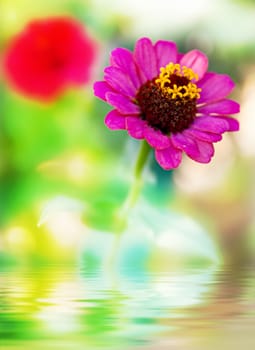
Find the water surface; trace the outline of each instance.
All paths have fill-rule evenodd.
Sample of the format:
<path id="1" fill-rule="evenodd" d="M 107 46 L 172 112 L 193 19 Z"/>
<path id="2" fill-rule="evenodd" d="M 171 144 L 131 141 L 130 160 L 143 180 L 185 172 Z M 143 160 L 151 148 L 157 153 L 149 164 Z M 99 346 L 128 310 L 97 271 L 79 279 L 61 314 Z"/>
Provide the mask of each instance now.
<path id="1" fill-rule="evenodd" d="M 237 271 L 233 269 L 192 268 L 175 271 L 137 274 L 133 271 L 110 272 L 102 271 L 87 273 L 83 268 L 63 266 L 42 266 L 36 269 L 8 269 L 0 272 L 0 348 L 4 350 L 30 349 L 70 349 L 74 350 L 85 349 L 190 349 L 255 349 L 255 275 L 253 268 L 247 268 Z"/>

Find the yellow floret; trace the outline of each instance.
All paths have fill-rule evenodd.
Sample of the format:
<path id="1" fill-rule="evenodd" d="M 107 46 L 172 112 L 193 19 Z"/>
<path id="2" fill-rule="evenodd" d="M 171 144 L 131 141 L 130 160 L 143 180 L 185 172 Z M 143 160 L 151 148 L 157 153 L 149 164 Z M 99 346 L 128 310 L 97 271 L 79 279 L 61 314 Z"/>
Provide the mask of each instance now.
<path id="1" fill-rule="evenodd" d="M 201 88 L 198 88 L 194 81 L 196 81 L 200 78 L 198 76 L 192 69 L 185 66 L 180 66 L 180 64 L 169 63 L 167 66 L 160 68 L 160 73 L 158 77 L 154 82 L 159 85 L 163 92 L 171 95 L 171 98 L 176 99 L 177 97 L 184 98 L 198 99 L 200 96 Z M 171 81 L 171 76 L 173 75 L 187 78 L 190 82 L 186 85 L 180 86 L 174 85 L 170 87 Z"/>

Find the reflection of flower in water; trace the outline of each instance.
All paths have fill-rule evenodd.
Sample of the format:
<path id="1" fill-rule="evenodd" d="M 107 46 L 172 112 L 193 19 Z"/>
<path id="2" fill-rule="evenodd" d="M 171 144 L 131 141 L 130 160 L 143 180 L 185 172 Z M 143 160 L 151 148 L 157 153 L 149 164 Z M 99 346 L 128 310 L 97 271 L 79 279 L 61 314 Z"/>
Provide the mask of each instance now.
<path id="1" fill-rule="evenodd" d="M 85 277 L 87 287 L 86 294 L 86 298 L 94 300 L 95 306 L 103 305 L 103 299 L 107 305 L 107 299 L 112 305 L 118 306 L 118 313 L 114 315 L 121 318 L 124 326 L 119 329 L 123 333 L 143 337 L 146 332 L 151 331 L 151 335 L 156 333 L 160 330 L 162 330 L 161 321 L 169 319 L 174 319 L 183 315 L 183 310 L 188 307 L 195 307 L 206 303 L 206 294 L 214 289 L 215 268 L 211 267 L 199 268 L 177 269 L 171 272 L 155 273 L 145 272 L 143 276 L 139 275 L 139 277 L 133 269 L 133 274 L 128 274 L 124 271 L 117 273 L 112 280 L 109 274 L 107 275 L 100 272 Z"/>
<path id="2" fill-rule="evenodd" d="M 155 45 L 147 38 L 143 38 L 137 41 L 133 53 L 126 49 L 118 48 L 112 51 L 110 60 L 112 64 L 104 70 L 104 80 L 94 84 L 95 95 L 104 100 L 115 108 L 106 116 L 105 123 L 111 130 L 126 129 L 131 137 L 138 139 L 145 139 L 150 146 L 155 149 L 155 156 L 158 163 L 166 170 L 178 167 L 182 157 L 182 152 L 186 153 L 191 159 L 201 163 L 209 163 L 214 153 L 213 143 L 221 140 L 224 132 L 238 130 L 239 126 L 237 121 L 228 115 L 239 112 L 239 104 L 226 98 L 233 89 L 235 85 L 231 79 L 226 75 L 211 72 L 207 72 L 208 64 L 207 58 L 201 51 L 193 50 L 185 54 L 179 54 L 175 42 L 165 41 L 157 41 Z"/>
<path id="3" fill-rule="evenodd" d="M 81 308 L 85 306 L 84 302 L 80 301 L 84 296 L 84 292 L 81 284 L 77 282 L 67 281 L 63 281 L 55 286 L 50 295 L 46 298 L 41 298 L 37 300 L 40 304 L 40 311 L 37 313 L 36 318 L 44 322 L 48 329 L 49 329 L 53 332 L 59 333 L 72 332 L 80 328 L 79 321 L 77 317 L 81 312 Z"/>
<path id="4" fill-rule="evenodd" d="M 14 38 L 6 52 L 5 63 L 5 69 L 7 77 L 14 86 L 21 92 L 28 96 L 46 101 L 54 98 L 66 88 L 70 86 L 79 86 L 89 81 L 91 68 L 95 55 L 95 44 L 88 35 L 82 25 L 77 21 L 71 18 L 65 17 L 53 17 L 51 18 L 41 19 L 35 20 L 28 24 L 26 28 Z"/>
<path id="5" fill-rule="evenodd" d="M 115 349 L 132 348 L 136 345 L 160 341 L 168 342 L 173 339 L 186 340 L 189 346 L 192 339 L 211 341 L 217 335 L 218 341 L 222 340 L 222 332 L 235 333 L 240 336 L 236 330 L 245 326 L 249 327 L 246 333 L 248 337 L 252 335 L 253 318 L 254 286 L 253 271 L 249 271 L 249 279 L 243 279 L 243 269 L 240 276 L 235 278 L 236 272 L 232 269 L 225 275 L 224 270 L 218 270 L 211 266 L 196 268 L 181 268 L 165 273 L 147 273 L 143 278 L 134 274 L 128 276 L 123 273 L 116 275 L 115 281 L 103 272 L 85 275 L 83 267 L 77 270 L 62 266 L 56 270 L 54 266 L 37 268 L 33 271 L 21 272 L 16 270 L 1 272 L 0 277 L 0 291 L 2 310 L 0 320 L 4 326 L 0 331 L 1 340 L 6 340 L 19 341 L 30 340 L 25 344 L 31 346 L 31 338 L 36 341 L 31 348 L 43 348 L 46 339 L 51 341 L 52 348 L 68 348 L 66 341 L 78 348 L 92 349 L 99 345 L 103 348 Z M 187 349 L 200 349 L 201 347 L 188 346 Z"/>
<path id="6" fill-rule="evenodd" d="M 220 262 L 216 244 L 202 227 L 192 220 L 186 217 L 172 213 L 161 207 L 159 211 L 145 203 L 140 203 L 130 212 L 128 225 L 120 238 L 114 264 L 110 261 L 115 234 L 91 230 L 86 237 L 81 258 L 82 269 L 86 283 L 86 298 L 93 299 L 98 305 L 104 305 L 103 300 L 108 300 L 113 294 L 118 292 L 121 296 L 117 315 L 124 325 L 116 333 L 116 337 L 119 333 L 134 339 L 153 337 L 160 331 L 165 330 L 165 320 L 174 319 L 183 315 L 185 308 L 199 305 L 206 302 L 206 293 L 210 292 L 213 286 L 214 274 Z M 115 299 L 110 299 L 111 303 L 115 303 Z"/>

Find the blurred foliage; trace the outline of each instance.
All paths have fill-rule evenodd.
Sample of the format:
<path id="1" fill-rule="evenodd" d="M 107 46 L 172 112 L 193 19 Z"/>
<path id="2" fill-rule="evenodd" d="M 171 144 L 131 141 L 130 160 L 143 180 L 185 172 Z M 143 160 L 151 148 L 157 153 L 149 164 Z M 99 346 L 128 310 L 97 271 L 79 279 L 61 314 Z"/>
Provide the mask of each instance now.
<path id="1" fill-rule="evenodd" d="M 129 141 L 124 131 L 112 132 L 105 127 L 103 120 L 110 107 L 93 97 L 92 88 L 93 81 L 101 78 L 103 67 L 108 61 L 109 52 L 116 45 L 132 48 L 137 36 L 143 35 L 131 13 L 122 10 L 113 2 L 86 0 L 43 1 L 17 0 L 2 0 L 0 6 L 1 18 L 0 47 L 3 54 L 13 36 L 32 18 L 55 15 L 70 15 L 81 21 L 100 45 L 100 53 L 94 68 L 94 76 L 89 85 L 83 88 L 65 91 L 61 97 L 49 104 L 43 104 L 20 95 L 3 78 L 0 89 L 1 99 L 0 157 L 1 195 L 0 207 L 1 243 L 3 256 L 11 255 L 10 242 L 16 247 L 23 246 L 23 256 L 41 256 L 47 260 L 47 246 L 52 244 L 52 251 L 61 257 L 65 254 L 58 245 L 62 243 L 59 235 L 56 242 L 49 237 L 53 234 L 47 226 L 37 227 L 42 210 L 48 202 L 60 195 L 76 199 L 84 202 L 86 209 L 81 218 L 84 227 L 111 232 L 116 211 L 125 198 L 132 176 L 131 169 L 136 157 L 138 143 Z M 250 167 L 238 152 L 237 143 L 232 150 L 235 158 L 234 163 L 220 183 L 216 184 L 212 191 L 202 191 L 192 199 L 177 186 L 179 172 L 163 172 L 152 158 L 146 176 L 146 185 L 143 190 L 143 195 L 153 206 L 174 207 L 202 222 L 218 241 L 221 234 L 211 222 L 218 216 L 213 206 L 211 212 L 202 207 L 197 199 L 203 196 L 207 204 L 220 202 L 224 196 L 224 203 L 230 207 L 241 199 L 247 203 L 252 200 L 248 195 L 251 180 L 246 177 Z M 225 33 L 222 39 L 220 32 L 215 31 L 215 19 L 207 15 L 194 17 L 189 31 L 178 18 L 180 29 L 176 32 L 176 23 L 171 36 L 171 22 L 166 29 L 158 21 L 158 29 L 162 39 L 176 40 L 181 51 L 186 51 L 195 47 L 204 51 L 209 55 L 210 69 L 231 75 L 237 81 L 236 99 L 241 100 L 242 86 L 246 79 L 247 73 L 255 58 L 255 47 L 253 42 L 246 39 L 245 30 L 241 28 L 246 18 L 240 17 L 240 33 L 245 40 L 235 41 L 228 32 L 230 19 L 226 14 L 226 27 L 220 30 Z M 228 5 L 238 10 L 255 11 L 253 1 L 242 2 L 225 0 L 222 5 L 225 10 Z M 27 232 L 19 238 L 11 238 L 13 230 Z M 76 248 L 70 247 L 68 255 L 74 253 Z M 150 30 L 150 19 L 148 17 L 146 29 Z M 214 11 L 221 15 L 216 3 Z M 230 40 L 227 44 L 223 41 L 229 35 Z M 38 232 L 44 232 L 39 239 Z"/>

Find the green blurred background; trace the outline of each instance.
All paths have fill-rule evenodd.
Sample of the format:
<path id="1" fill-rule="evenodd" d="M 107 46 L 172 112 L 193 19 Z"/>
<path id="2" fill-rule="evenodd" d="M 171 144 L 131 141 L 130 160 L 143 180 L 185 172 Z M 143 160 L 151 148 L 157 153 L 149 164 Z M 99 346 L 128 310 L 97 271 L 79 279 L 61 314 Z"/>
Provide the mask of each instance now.
<path id="1" fill-rule="evenodd" d="M 81 21 L 99 45 L 100 50 L 93 68 L 93 75 L 89 85 L 80 88 L 67 90 L 53 102 L 44 104 L 28 98 L 13 90 L 3 78 L 1 85 L 1 156 L 0 170 L 1 178 L 1 256 L 3 260 L 11 260 L 29 264 L 41 260 L 75 258 L 76 250 L 88 226 L 106 231 L 111 230 L 112 213 L 123 201 L 132 177 L 131 168 L 135 160 L 138 145 L 127 137 L 125 132 L 111 132 L 104 126 L 103 119 L 110 107 L 92 96 L 92 82 L 102 78 L 103 66 L 108 64 L 109 53 L 116 45 L 132 48 L 138 37 L 149 36 L 154 40 L 162 38 L 176 41 L 183 52 L 195 47 L 205 52 L 209 57 L 211 70 L 231 75 L 237 84 L 233 97 L 241 103 L 241 131 L 234 135 L 225 135 L 222 142 L 215 145 L 216 154 L 210 165 L 201 165 L 185 159 L 181 167 L 174 172 L 165 172 L 158 168 L 152 159 L 145 178 L 144 194 L 150 203 L 162 204 L 181 213 L 187 214 L 199 221 L 217 242 L 223 254 L 241 254 L 241 245 L 253 242 L 253 204 L 254 200 L 253 185 L 254 146 L 253 133 L 255 127 L 253 114 L 254 86 L 254 62 L 255 52 L 253 22 L 255 8 L 253 1 L 206 1 L 184 2 L 182 7 L 175 1 L 122 2 L 116 1 L 107 2 L 103 1 L 68 0 L 58 1 L 1 0 L 1 49 L 3 54 L 9 42 L 31 19 L 56 15 L 69 15 Z M 43 225 L 37 226 L 43 212 Z"/>
<path id="2" fill-rule="evenodd" d="M 232 97 L 242 105 L 239 117 L 241 130 L 233 135 L 224 135 L 223 141 L 215 145 L 215 156 L 209 165 L 197 164 L 185 158 L 179 169 L 171 172 L 165 172 L 157 166 L 152 157 L 144 175 L 144 185 L 140 201 L 134 211 L 129 229 L 133 238 L 124 242 L 120 249 L 122 255 L 116 263 L 125 267 L 136 266 L 130 273 L 139 276 L 140 271 L 166 270 L 175 267 L 179 271 L 184 266 L 230 266 L 232 271 L 240 271 L 245 266 L 254 266 L 255 238 L 255 222 L 254 209 L 255 199 L 254 176 L 255 154 L 255 35 L 254 25 L 255 2 L 251 0 L 182 1 L 152 0 L 129 1 L 105 0 L 0 0 L 0 49 L 2 55 L 10 41 L 31 19 L 56 15 L 69 15 L 82 22 L 99 45 L 99 53 L 93 68 L 92 80 L 86 86 L 67 90 L 57 99 L 50 103 L 42 103 L 25 97 L 13 89 L 2 76 L 0 85 L 0 271 L 12 270 L 10 282 L 4 275 L 3 282 L 12 287 L 25 270 L 32 273 L 31 281 L 22 284 L 22 293 L 32 298 L 31 287 L 36 298 L 43 297 L 39 291 L 60 281 L 67 292 L 72 289 L 72 284 L 53 270 L 45 272 L 45 266 L 64 264 L 67 270 L 82 269 L 85 264 L 90 272 L 98 266 L 112 243 L 113 218 L 115 210 L 122 204 L 132 180 L 132 169 L 139 145 L 122 131 L 112 132 L 104 126 L 104 117 L 110 107 L 94 97 L 92 90 L 93 82 L 102 78 L 104 66 L 108 64 L 109 53 L 114 47 L 123 46 L 132 49 L 135 41 L 142 36 L 149 36 L 155 41 L 159 39 L 174 40 L 182 53 L 197 47 L 209 56 L 209 68 L 218 72 L 229 74 L 237 84 Z M 125 316 L 118 314 L 118 302 L 123 296 L 113 294 L 114 306 L 102 300 L 94 314 L 84 314 L 78 322 L 92 327 L 87 331 L 87 341 L 105 331 L 103 324 L 94 329 L 92 325 L 112 313 L 125 323 Z M 17 331 L 9 337 L 22 339 L 26 332 L 38 337 L 38 326 L 35 320 L 29 319 L 26 324 L 17 316 L 15 320 L 16 326 L 8 319 L 4 321 Z M 52 312 L 49 305 L 39 317 L 49 320 L 47 313 L 57 314 L 62 300 Z M 148 227 L 160 237 L 151 243 Z M 84 287 L 79 287 L 75 297 L 80 298 Z M 68 296 L 63 296 L 64 304 L 68 306 Z M 71 329 L 72 323 L 66 323 L 66 329 Z M 31 307 L 29 314 L 37 311 Z M 52 333 L 60 331 L 52 327 Z M 41 271 L 39 277 L 33 274 Z M 19 306 L 21 314 L 25 311 Z M 7 299 L 11 302 L 11 293 Z"/>

